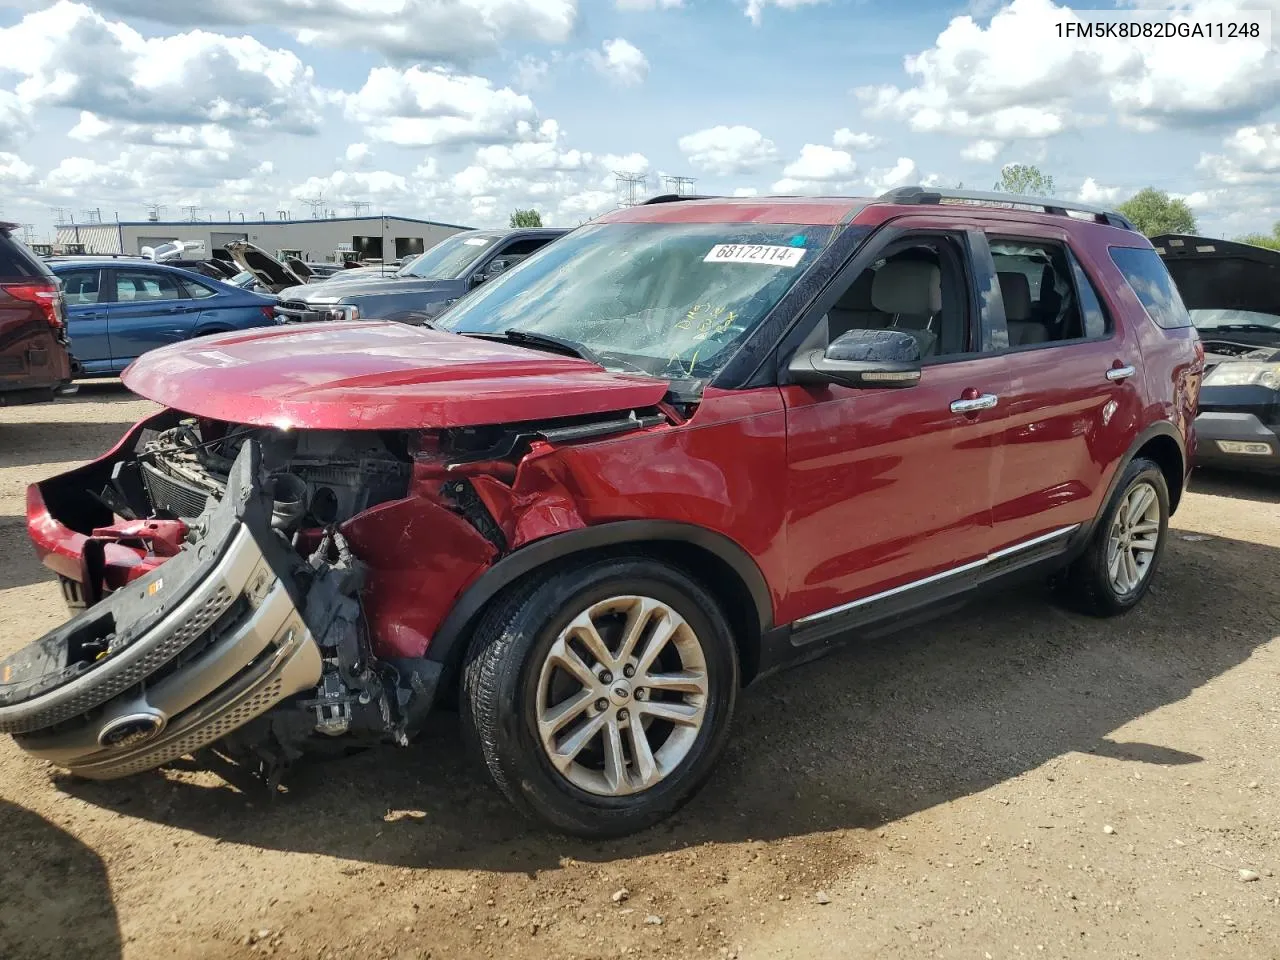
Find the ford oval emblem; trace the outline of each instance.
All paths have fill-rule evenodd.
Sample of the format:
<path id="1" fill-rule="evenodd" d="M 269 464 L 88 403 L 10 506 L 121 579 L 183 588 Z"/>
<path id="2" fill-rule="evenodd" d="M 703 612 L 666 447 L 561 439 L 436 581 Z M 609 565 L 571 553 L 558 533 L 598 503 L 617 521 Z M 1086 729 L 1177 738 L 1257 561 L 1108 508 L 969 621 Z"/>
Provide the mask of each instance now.
<path id="1" fill-rule="evenodd" d="M 127 715 L 114 720 L 105 726 L 98 735 L 98 743 L 102 748 L 117 748 L 137 745 L 153 738 L 161 732 L 165 725 L 165 717 L 150 713 L 139 713 Z"/>

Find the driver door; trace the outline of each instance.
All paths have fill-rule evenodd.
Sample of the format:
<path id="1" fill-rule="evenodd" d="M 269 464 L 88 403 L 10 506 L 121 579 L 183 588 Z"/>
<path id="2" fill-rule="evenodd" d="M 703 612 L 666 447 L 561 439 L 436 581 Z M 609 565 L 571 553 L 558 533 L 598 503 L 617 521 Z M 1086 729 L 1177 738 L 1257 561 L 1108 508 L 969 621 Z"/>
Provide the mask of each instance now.
<path id="1" fill-rule="evenodd" d="M 848 330 L 897 328 L 920 342 L 924 369 L 918 385 L 902 388 L 856 388 L 834 385 L 781 387 L 787 418 L 787 536 L 790 619 L 796 620 L 793 642 L 799 645 L 829 638 L 850 629 L 900 615 L 968 587 L 992 546 L 992 504 L 998 475 L 1003 412 L 998 401 L 1008 378 L 1005 359 L 981 352 L 981 301 L 975 294 L 967 233 L 928 228 L 927 221 L 856 259 L 815 304 L 801 348 L 821 346 Z"/>

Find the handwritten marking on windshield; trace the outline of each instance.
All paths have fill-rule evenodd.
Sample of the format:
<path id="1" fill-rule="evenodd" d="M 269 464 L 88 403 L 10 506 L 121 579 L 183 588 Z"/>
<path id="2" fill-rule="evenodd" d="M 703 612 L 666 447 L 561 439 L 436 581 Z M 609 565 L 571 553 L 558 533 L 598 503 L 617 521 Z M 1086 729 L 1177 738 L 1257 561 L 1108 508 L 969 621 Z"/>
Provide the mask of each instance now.
<path id="1" fill-rule="evenodd" d="M 694 330 L 693 341 L 701 341 L 714 334 L 724 333 L 731 329 L 737 318 L 736 311 L 726 310 L 724 306 L 707 303 L 697 303 L 674 326 L 680 330 Z"/>

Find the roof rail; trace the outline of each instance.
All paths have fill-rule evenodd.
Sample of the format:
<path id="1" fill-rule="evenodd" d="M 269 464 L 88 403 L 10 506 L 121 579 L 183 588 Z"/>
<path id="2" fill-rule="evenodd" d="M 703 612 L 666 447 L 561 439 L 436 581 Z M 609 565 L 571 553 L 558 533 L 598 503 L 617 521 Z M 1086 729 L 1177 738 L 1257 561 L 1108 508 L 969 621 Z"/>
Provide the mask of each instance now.
<path id="1" fill-rule="evenodd" d="M 719 199 L 719 197 L 712 195 L 663 194 L 648 199 L 641 202 L 641 205 L 696 200 Z"/>
<path id="2" fill-rule="evenodd" d="M 1126 218 L 1117 212 L 1084 203 L 1062 201 L 1058 199 L 1006 193 L 924 188 L 919 186 L 904 186 L 883 193 L 877 199 L 888 202 L 903 204 L 938 204 L 945 200 L 957 200 L 991 204 L 1009 204 L 1041 208 L 1045 213 L 1064 216 L 1074 212 L 1089 214 L 1097 222 L 1136 232 L 1137 228 Z"/>

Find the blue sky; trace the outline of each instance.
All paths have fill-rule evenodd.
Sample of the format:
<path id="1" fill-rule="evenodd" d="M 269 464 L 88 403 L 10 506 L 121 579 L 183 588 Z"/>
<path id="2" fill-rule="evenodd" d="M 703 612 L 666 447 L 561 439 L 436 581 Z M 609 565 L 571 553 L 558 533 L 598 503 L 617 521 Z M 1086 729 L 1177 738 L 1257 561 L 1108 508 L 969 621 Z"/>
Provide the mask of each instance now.
<path id="1" fill-rule="evenodd" d="M 0 213 L 46 234 L 56 207 L 138 220 L 153 201 L 177 219 L 185 205 L 199 205 L 202 215 L 307 210 L 302 198 L 322 196 L 341 212 L 354 200 L 385 212 L 477 225 L 501 224 L 514 206 L 536 206 L 548 222 L 573 224 L 617 204 L 614 170 L 644 173 L 654 193 L 663 174 L 696 176 L 698 193 L 870 193 L 910 182 L 989 189 L 1006 162 L 1033 162 L 1056 178 L 1058 195 L 1112 204 L 1150 184 L 1188 198 L 1208 234 L 1235 235 L 1280 221 L 1280 54 L 1265 39 L 1080 41 L 1058 38 L 1055 24 L 1078 18 L 1070 8 L 1045 0 L 958 2 L 847 0 L 262 0 L 38 2 L 11 0 L 0 20 Z M 1220 0 L 1134 1 L 1117 8 L 1117 18 L 1188 15 L 1198 22 L 1280 22 L 1280 0 L 1251 0 L 1249 18 Z"/>

